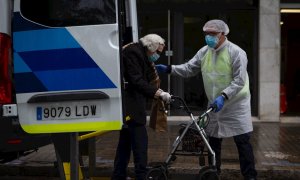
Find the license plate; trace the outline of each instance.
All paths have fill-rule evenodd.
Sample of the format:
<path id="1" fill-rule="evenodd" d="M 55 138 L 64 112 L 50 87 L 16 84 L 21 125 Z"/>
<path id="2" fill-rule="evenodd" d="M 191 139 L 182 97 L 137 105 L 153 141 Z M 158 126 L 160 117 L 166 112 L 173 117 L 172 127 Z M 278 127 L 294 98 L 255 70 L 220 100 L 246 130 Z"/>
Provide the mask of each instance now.
<path id="1" fill-rule="evenodd" d="M 81 105 L 77 105 L 63 106 L 57 105 L 59 106 L 48 106 L 50 107 L 44 106 L 40 106 L 36 107 L 36 110 L 37 120 L 59 120 L 78 119 L 95 118 L 99 118 L 100 116 L 100 106 L 99 104 Z"/>

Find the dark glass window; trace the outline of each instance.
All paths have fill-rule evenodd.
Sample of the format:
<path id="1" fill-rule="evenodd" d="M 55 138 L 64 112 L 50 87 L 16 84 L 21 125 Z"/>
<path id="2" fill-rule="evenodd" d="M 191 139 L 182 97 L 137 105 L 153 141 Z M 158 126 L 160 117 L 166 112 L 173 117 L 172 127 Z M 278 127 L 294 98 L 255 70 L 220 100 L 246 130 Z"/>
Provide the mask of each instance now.
<path id="1" fill-rule="evenodd" d="M 33 21 L 37 23 L 52 27 L 78 26 L 86 25 L 105 24 L 111 24 L 116 23 L 116 8 L 114 0 L 22 0 L 20 7 L 22 15 L 28 19 Z"/>

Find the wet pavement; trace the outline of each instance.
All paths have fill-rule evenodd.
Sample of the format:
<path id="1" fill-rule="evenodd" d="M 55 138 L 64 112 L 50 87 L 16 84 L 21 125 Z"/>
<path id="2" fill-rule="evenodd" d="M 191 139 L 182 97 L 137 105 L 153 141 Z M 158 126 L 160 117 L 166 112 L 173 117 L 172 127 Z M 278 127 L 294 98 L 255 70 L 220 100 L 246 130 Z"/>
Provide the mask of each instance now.
<path id="1" fill-rule="evenodd" d="M 296 123 L 271 123 L 255 122 L 251 141 L 253 146 L 256 163 L 256 167 L 258 172 L 258 179 L 300 179 L 300 124 Z M 55 152 L 52 144 L 42 147 L 37 151 L 19 159 L 0 165 L 0 174 L 3 178 L 4 175 L 16 175 L 21 174 L 25 176 L 58 176 Z M 155 132 L 151 129 L 148 129 L 149 142 L 148 157 L 149 164 L 165 161 L 172 147 L 173 142 L 178 134 L 180 122 L 173 121 L 169 123 L 168 132 Z M 118 137 L 118 131 L 113 131 L 96 138 L 96 167 L 95 176 L 100 177 L 109 177 L 111 173 Z M 223 139 L 222 164 L 222 180 L 229 179 L 242 179 L 239 170 L 239 164 L 237 150 L 232 138 Z M 183 156 L 178 156 L 169 169 L 170 173 L 170 179 L 174 180 L 187 179 L 193 179 L 200 169 L 198 157 L 194 156 L 189 157 Z M 129 167 L 129 174 L 132 174 L 133 168 L 132 160 Z M 88 166 L 88 157 L 83 157 L 84 164 Z"/>

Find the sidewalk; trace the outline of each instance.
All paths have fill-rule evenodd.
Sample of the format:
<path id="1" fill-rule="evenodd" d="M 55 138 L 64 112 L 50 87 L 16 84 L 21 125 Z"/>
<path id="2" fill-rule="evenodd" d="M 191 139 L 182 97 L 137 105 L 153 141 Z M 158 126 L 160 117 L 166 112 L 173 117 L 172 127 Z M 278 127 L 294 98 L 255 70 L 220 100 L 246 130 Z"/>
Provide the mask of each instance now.
<path id="1" fill-rule="evenodd" d="M 300 124 L 284 123 L 268 123 L 254 122 L 254 130 L 251 141 L 254 149 L 254 153 L 256 161 L 256 167 L 258 171 L 258 175 L 259 179 L 300 179 Z M 53 145 L 48 145 L 27 156 L 0 166 L 0 172 L 6 171 L 7 174 L 12 173 L 21 173 L 31 175 L 48 175 L 58 175 L 55 165 L 56 158 Z M 176 136 L 177 136 L 180 122 L 173 121 L 169 123 L 168 132 L 164 133 L 155 133 L 152 129 L 148 129 L 149 142 L 148 157 L 149 163 L 158 162 L 164 162 L 168 155 Z M 96 161 L 97 163 L 96 176 L 109 176 L 112 170 L 114 157 L 118 138 L 118 131 L 113 131 L 97 138 L 96 143 Z M 222 163 L 222 180 L 227 179 L 242 179 L 239 170 L 239 164 L 237 150 L 232 138 L 228 138 L 223 140 Z M 180 175 L 187 175 L 196 174 L 199 170 L 198 157 L 177 156 L 177 158 L 170 168 L 171 176 Z M 133 164 L 131 162 L 129 171 L 132 171 Z M 86 157 L 84 164 L 88 164 Z"/>

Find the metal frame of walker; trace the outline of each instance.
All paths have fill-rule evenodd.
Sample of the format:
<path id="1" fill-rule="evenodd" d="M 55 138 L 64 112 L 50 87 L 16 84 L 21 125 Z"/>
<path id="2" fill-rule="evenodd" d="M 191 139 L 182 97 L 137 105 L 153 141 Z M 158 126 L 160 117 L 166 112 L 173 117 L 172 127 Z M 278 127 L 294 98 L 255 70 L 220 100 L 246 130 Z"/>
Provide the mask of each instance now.
<path id="1" fill-rule="evenodd" d="M 212 149 L 208 141 L 204 128 L 209 123 L 209 119 L 208 114 L 216 108 L 213 106 L 208 109 L 201 115 L 196 119 L 191 111 L 183 99 L 177 96 L 171 96 L 171 105 L 174 105 L 176 100 L 179 100 L 181 104 L 180 109 L 184 109 L 190 117 L 190 121 L 184 124 L 185 126 L 183 130 L 173 143 L 172 148 L 167 158 L 164 162 L 149 169 L 149 170 L 146 176 L 147 180 L 168 180 L 168 169 L 171 165 L 172 162 L 176 160 L 176 155 L 187 156 L 199 156 L 199 163 L 200 167 L 199 176 L 198 176 L 200 180 L 205 179 L 212 180 L 219 179 L 216 168 L 216 162 L 215 153 Z M 197 152 L 191 151 L 191 152 L 183 150 L 183 145 L 181 149 L 178 149 L 179 145 L 183 142 L 183 138 L 187 135 L 189 129 L 193 129 L 199 133 L 204 143 L 204 147 L 201 151 Z M 200 159 L 202 156 L 204 160 L 204 155 L 208 156 L 209 165 L 205 167 L 205 163 L 201 166 Z M 205 146 L 207 149 L 207 151 L 204 151 Z M 199 124 L 201 120 L 201 126 Z M 207 153 L 208 154 L 204 154 L 204 152 Z M 204 119 L 207 118 L 207 121 Z"/>
<path id="2" fill-rule="evenodd" d="M 171 163 L 171 162 L 175 160 L 175 155 L 189 155 L 185 153 L 176 153 L 177 150 L 183 138 L 192 125 L 195 125 L 208 150 L 208 154 L 209 152 L 211 156 L 211 164 L 212 166 L 216 166 L 215 154 L 211 147 L 210 147 L 204 128 L 199 126 L 198 123 L 193 114 L 188 107 L 185 102 L 180 97 L 176 96 L 172 96 L 172 99 L 176 99 L 180 100 L 183 105 L 183 107 L 190 117 L 191 119 L 187 124 L 180 136 L 178 136 L 173 144 L 173 147 L 168 156 L 165 162 L 165 163 L 168 167 Z M 210 113 L 215 108 L 211 107 L 202 114 L 199 118 L 200 120 L 202 119 Z"/>

